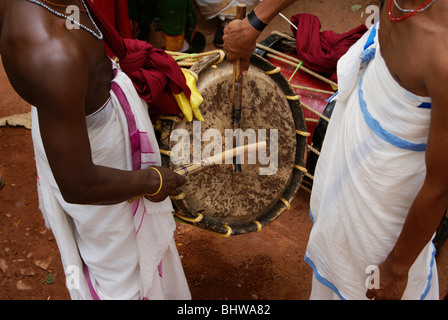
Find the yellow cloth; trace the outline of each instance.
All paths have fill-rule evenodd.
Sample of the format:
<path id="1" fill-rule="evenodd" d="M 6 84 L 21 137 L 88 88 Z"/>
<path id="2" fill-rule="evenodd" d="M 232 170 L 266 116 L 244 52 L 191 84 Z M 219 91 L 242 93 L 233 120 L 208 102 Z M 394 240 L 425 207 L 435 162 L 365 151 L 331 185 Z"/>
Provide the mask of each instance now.
<path id="1" fill-rule="evenodd" d="M 193 116 L 200 121 L 204 121 L 199 109 L 199 105 L 202 103 L 203 99 L 201 95 L 196 86 L 196 79 L 189 72 L 182 68 L 182 70 L 186 79 L 186 82 L 191 92 L 190 98 L 189 100 L 183 91 L 179 94 L 173 94 L 174 97 L 184 115 L 189 122 L 193 121 Z"/>

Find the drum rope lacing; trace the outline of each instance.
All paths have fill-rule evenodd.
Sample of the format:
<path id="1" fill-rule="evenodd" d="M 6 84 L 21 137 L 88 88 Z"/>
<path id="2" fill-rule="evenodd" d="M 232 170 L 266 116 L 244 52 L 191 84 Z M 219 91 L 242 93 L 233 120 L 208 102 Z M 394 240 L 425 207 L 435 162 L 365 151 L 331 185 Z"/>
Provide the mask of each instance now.
<path id="1" fill-rule="evenodd" d="M 191 218 L 180 215 L 178 212 L 175 212 L 175 215 L 181 219 L 185 221 L 192 222 L 192 223 L 199 222 L 203 219 L 203 215 L 200 213 L 196 214 L 199 215 L 195 218 Z M 169 197 L 172 199 L 172 196 Z"/>
<path id="2" fill-rule="evenodd" d="M 168 54 L 173 57 L 173 59 L 177 62 L 180 67 L 190 67 L 203 58 L 207 56 L 213 55 L 218 53 L 220 56 L 219 60 L 214 64 L 217 64 L 223 61 L 225 57 L 225 52 L 221 50 L 211 50 L 213 51 L 209 51 L 201 53 L 196 53 L 188 54 L 180 52 L 170 51 L 164 51 Z"/>
<path id="3" fill-rule="evenodd" d="M 322 90 L 309 87 L 295 85 L 290 83 L 291 88 L 313 92 L 333 95 L 338 88 L 338 84 L 326 78 L 303 66 L 302 61 L 296 58 L 260 44 L 256 44 L 258 48 L 267 52 L 266 56 L 297 68 L 296 69 L 288 82 L 290 82 L 294 75 L 299 69 L 330 85 L 334 91 Z M 294 100 L 299 100 L 301 107 L 302 107 L 317 115 L 319 118 L 329 122 L 330 119 L 306 104 L 300 99 L 300 95 L 293 96 L 286 96 L 287 99 Z M 275 31 L 270 34 L 276 34 L 290 41 L 296 42 L 294 38 L 281 32 Z M 297 166 L 295 168 L 304 172 L 304 175 L 313 180 L 314 176 L 308 173 L 308 169 Z M 308 149 L 312 152 L 319 156 L 321 152 L 308 144 Z M 320 119 L 305 118 L 305 121 L 312 122 L 318 122 Z M 309 192 L 312 191 L 301 183 L 302 188 Z M 276 68 L 270 72 L 281 72 L 277 66 Z M 295 131 L 299 134 L 307 134 L 303 132 L 300 132 Z M 310 136 L 309 132 L 307 136 Z"/>
<path id="4" fill-rule="evenodd" d="M 283 53 L 271 48 L 270 48 L 258 43 L 256 46 L 261 49 L 268 52 L 270 52 L 266 55 L 271 58 L 279 60 L 292 65 L 296 66 L 302 62 L 300 60 Z M 326 78 L 305 67 L 302 64 L 301 69 L 302 70 L 319 79 L 329 84 L 334 88 L 337 88 L 337 83 Z"/>

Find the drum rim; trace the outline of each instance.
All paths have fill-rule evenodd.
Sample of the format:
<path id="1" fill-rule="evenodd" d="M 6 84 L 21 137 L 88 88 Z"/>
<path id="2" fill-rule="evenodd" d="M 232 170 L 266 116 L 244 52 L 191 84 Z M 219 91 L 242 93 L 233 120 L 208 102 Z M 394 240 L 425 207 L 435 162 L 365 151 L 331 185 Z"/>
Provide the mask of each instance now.
<path id="1" fill-rule="evenodd" d="M 289 183 L 285 188 L 281 197 L 271 205 L 269 210 L 256 220 L 246 223 L 216 224 L 215 219 L 209 218 L 199 213 L 195 213 L 189 209 L 185 199 L 185 195 L 180 191 L 175 195 L 170 197 L 176 209 L 174 213 L 175 217 L 181 221 L 216 233 L 225 237 L 259 231 L 282 215 L 285 211 L 289 210 L 292 201 L 301 185 L 303 177 L 306 172 L 307 140 L 309 133 L 307 132 L 305 118 L 300 105 L 300 97 L 296 95 L 289 83 L 277 67 L 273 65 L 267 60 L 253 52 L 251 59 L 251 64 L 264 71 L 281 89 L 287 99 L 294 123 L 296 134 L 296 141 L 295 164 L 290 177 Z M 172 146 L 169 140 L 169 134 L 172 130 L 173 125 L 181 119 L 174 117 L 167 117 L 162 120 L 162 136 L 160 145 L 163 166 L 173 169 L 170 160 L 169 152 Z M 204 58 L 193 65 L 190 69 L 191 72 L 197 75 L 214 63 L 220 63 L 223 59 L 222 55 L 215 54 Z"/>

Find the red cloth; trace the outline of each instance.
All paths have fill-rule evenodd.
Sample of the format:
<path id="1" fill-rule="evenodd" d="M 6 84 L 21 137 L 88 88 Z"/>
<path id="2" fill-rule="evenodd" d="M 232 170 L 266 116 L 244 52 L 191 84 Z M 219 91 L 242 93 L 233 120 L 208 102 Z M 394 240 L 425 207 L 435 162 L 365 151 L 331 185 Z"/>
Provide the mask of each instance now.
<path id="1" fill-rule="evenodd" d="M 129 13 L 127 0 L 87 0 L 94 2 L 95 6 L 114 28 L 118 31 L 122 38 L 132 38 L 132 33 L 130 25 Z M 106 46 L 106 52 L 108 56 L 113 57 L 114 55 L 112 51 Z"/>
<path id="2" fill-rule="evenodd" d="M 150 116 L 154 123 L 160 115 L 175 114 L 182 113 L 172 94 L 178 94 L 183 91 L 189 99 L 191 93 L 182 71 L 174 59 L 163 50 L 155 48 L 147 42 L 135 39 L 123 39 L 117 31 L 90 1 L 87 1 L 87 6 L 96 22 L 103 33 L 105 44 L 109 47 L 119 60 L 121 69 L 129 76 L 141 98 L 148 103 Z"/>
<path id="3" fill-rule="evenodd" d="M 296 47 L 298 58 L 303 61 L 304 66 L 320 74 L 327 76 L 331 80 L 337 82 L 337 77 L 336 69 L 338 61 L 348 50 L 367 30 L 366 25 L 361 25 L 347 32 L 341 34 L 337 34 L 333 31 L 320 31 L 321 25 L 319 18 L 311 14 L 298 14 L 291 17 L 291 21 L 299 29 L 291 28 L 296 39 Z"/>
<path id="4" fill-rule="evenodd" d="M 122 38 L 132 38 L 132 33 L 131 29 L 129 16 L 128 5 L 127 0 L 93 0 L 94 5 L 101 13 L 111 24 L 118 32 Z"/>
<path id="5" fill-rule="evenodd" d="M 163 50 L 155 48 L 146 42 L 137 40 L 124 39 L 126 51 L 126 55 L 120 59 L 120 66 L 125 73 L 131 78 L 137 91 L 141 98 L 156 108 L 150 111 L 150 115 L 155 119 L 161 114 L 175 114 L 182 113 L 172 94 L 180 94 L 183 90 L 189 98 L 190 94 L 190 90 L 186 83 L 185 77 L 177 63 L 167 54 Z"/>

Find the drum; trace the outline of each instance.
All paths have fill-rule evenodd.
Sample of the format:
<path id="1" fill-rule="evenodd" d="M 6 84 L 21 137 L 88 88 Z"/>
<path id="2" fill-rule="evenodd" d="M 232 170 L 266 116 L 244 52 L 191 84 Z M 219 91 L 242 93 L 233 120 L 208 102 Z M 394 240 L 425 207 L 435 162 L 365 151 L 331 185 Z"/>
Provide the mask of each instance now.
<path id="1" fill-rule="evenodd" d="M 328 99 L 334 94 L 338 84 L 310 70 L 304 66 L 297 57 L 295 46 L 295 39 L 285 34 L 278 32 L 274 32 L 269 36 L 258 44 L 255 53 L 265 58 L 277 67 L 281 68 L 282 73 L 288 81 L 295 92 L 295 94 L 300 96 L 300 104 L 304 114 L 307 128 L 309 135 L 308 139 L 307 172 L 302 185 L 303 188 L 309 191 L 311 190 L 315 165 L 317 160 L 326 130 L 326 126 L 331 118 L 327 114 L 331 115 L 332 107 L 328 107 Z"/>
<path id="2" fill-rule="evenodd" d="M 310 152 L 307 165 L 309 175 L 313 177 L 317 162 L 326 134 L 327 129 L 334 107 L 336 103 L 336 100 L 332 100 L 332 101 L 328 103 L 323 112 L 323 117 L 319 119 L 312 136 L 312 141 L 311 145 L 314 152 Z"/>
<path id="3" fill-rule="evenodd" d="M 307 134 L 305 120 L 298 98 L 278 68 L 259 56 L 253 55 L 248 73 L 244 78 L 242 93 L 242 109 L 240 125 L 240 132 L 244 139 L 243 144 L 266 141 L 266 151 L 241 157 L 242 172 L 235 172 L 233 163 L 225 163 L 205 168 L 199 172 L 186 176 L 187 183 L 181 187 L 177 195 L 171 197 L 176 209 L 175 215 L 184 222 L 227 236 L 259 231 L 290 208 L 290 204 L 300 186 L 304 174 L 307 143 Z M 200 108 L 204 121 L 195 121 L 189 122 L 179 117 L 164 117 L 161 121 L 161 132 L 159 141 L 163 165 L 174 170 L 191 161 L 202 160 L 206 154 L 212 155 L 228 149 L 227 144 L 234 140 L 236 130 L 231 130 L 232 103 L 233 65 L 216 54 L 200 60 L 189 69 L 192 74 L 197 75 L 197 87 L 203 98 Z M 189 149 L 189 153 L 182 163 L 177 163 L 179 150 Z"/>

